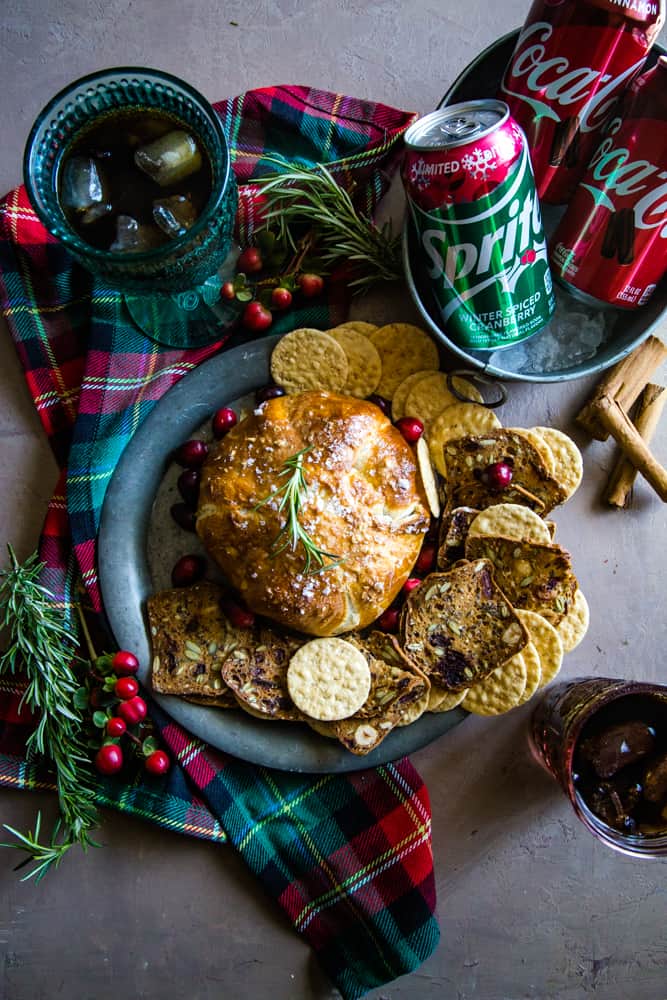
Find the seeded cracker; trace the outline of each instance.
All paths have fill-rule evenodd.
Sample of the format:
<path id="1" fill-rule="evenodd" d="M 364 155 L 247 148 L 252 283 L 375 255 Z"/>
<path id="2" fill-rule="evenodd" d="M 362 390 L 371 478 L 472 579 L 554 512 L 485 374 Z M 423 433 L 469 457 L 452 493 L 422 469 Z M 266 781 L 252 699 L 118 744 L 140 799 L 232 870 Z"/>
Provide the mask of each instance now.
<path id="1" fill-rule="evenodd" d="M 430 683 L 424 672 L 409 659 L 399 645 L 397 638 L 390 634 L 378 631 L 372 631 L 363 639 L 367 650 L 390 666 L 399 668 L 415 676 L 424 686 L 421 696 L 417 698 L 411 697 L 401 698 L 398 707 L 400 711 L 397 725 L 402 726 L 410 724 L 418 719 L 427 710 Z M 399 682 L 402 679 L 399 673 Z"/>
<path id="2" fill-rule="evenodd" d="M 566 614 L 572 602 L 578 584 L 572 571 L 570 554 L 554 543 L 546 545 L 530 542 L 519 542 L 513 539 L 483 536 L 473 537 L 469 535 L 465 545 L 466 557 L 470 559 L 486 558 L 493 564 L 495 580 L 514 608 L 531 610 L 542 615 L 556 626 Z"/>
<path id="3" fill-rule="evenodd" d="M 291 656 L 306 640 L 300 637 L 293 636 L 267 625 L 260 625 L 248 643 L 231 652 L 222 667 L 223 678 L 238 700 L 240 707 L 262 717 L 294 721 L 302 719 L 302 714 L 295 708 L 287 688 L 287 669 Z"/>
<path id="4" fill-rule="evenodd" d="M 462 562 L 446 573 L 434 573 L 425 578 L 421 586 L 409 594 L 401 615 L 401 638 L 404 651 L 417 662 L 432 682 L 450 691 L 460 691 L 488 675 L 501 663 L 521 650 L 528 643 L 528 635 L 508 600 L 494 581 L 491 564 L 486 559 L 472 562 Z"/>
<path id="5" fill-rule="evenodd" d="M 585 636 L 588 629 L 590 618 L 589 606 L 584 595 L 581 590 L 577 589 L 570 607 L 566 615 L 558 624 L 556 628 L 562 642 L 564 651 L 569 652 L 576 648 Z"/>
<path id="6" fill-rule="evenodd" d="M 555 428 L 539 426 L 533 429 L 541 435 L 549 446 L 554 457 L 555 463 L 554 477 L 558 480 L 565 492 L 567 499 L 572 496 L 580 484 L 583 476 L 583 461 L 581 453 L 574 441 L 563 432 Z"/>
<path id="7" fill-rule="evenodd" d="M 526 686 L 527 670 L 523 656 L 520 652 L 495 669 L 488 677 L 470 689 L 462 704 L 463 708 L 474 714 L 485 716 L 497 715 L 508 711 L 519 703 Z"/>
<path id="8" fill-rule="evenodd" d="M 457 481 L 453 473 L 449 473 L 444 449 L 445 445 L 453 440 L 473 435 L 477 436 L 484 435 L 501 427 L 501 422 L 493 411 L 479 404 L 467 403 L 456 403 L 444 409 L 433 421 L 427 429 L 427 436 L 434 465 L 440 474 L 447 479 L 449 475 L 453 481 Z"/>
<path id="9" fill-rule="evenodd" d="M 320 721 L 332 721 L 347 718 L 359 710 L 365 702 L 370 691 L 371 675 L 367 660 L 361 651 L 345 640 L 336 638 L 323 638 L 309 641 L 296 652 L 290 661 L 287 673 L 287 687 L 293 702 L 306 715 Z"/>
<path id="10" fill-rule="evenodd" d="M 501 503 L 488 507 L 477 515 L 471 523 L 468 532 L 468 537 L 483 536 L 500 536 L 521 541 L 532 541 L 549 545 L 551 541 L 551 534 L 545 522 L 533 511 L 527 507 L 516 504 Z"/>
<path id="11" fill-rule="evenodd" d="M 382 376 L 376 391 L 383 397 L 391 399 L 400 383 L 409 375 L 420 370 L 437 370 L 439 366 L 439 359 L 437 347 L 427 334 L 417 327 L 407 323 L 394 323 L 381 327 L 368 336 L 379 352 L 382 363 Z"/>
<path id="12" fill-rule="evenodd" d="M 466 507 L 458 507 L 443 516 L 440 522 L 438 549 L 436 563 L 438 571 L 444 571 L 450 569 L 454 563 L 461 559 L 465 558 L 465 542 L 470 525 L 479 512 L 476 508 Z"/>
<path id="13" fill-rule="evenodd" d="M 517 614 L 528 631 L 531 641 L 534 645 L 540 659 L 541 671 L 540 687 L 543 687 L 555 678 L 559 672 L 562 664 L 563 654 L 562 642 L 555 628 L 543 617 L 536 613 L 528 611 L 518 611 Z"/>
<path id="14" fill-rule="evenodd" d="M 446 407 L 459 404 L 460 400 L 449 390 L 445 373 L 437 371 L 432 373 L 417 383 L 410 392 L 405 403 L 405 415 L 418 418 L 427 427 Z M 459 392 L 480 403 L 484 399 L 474 385 L 461 377 L 455 376 L 453 380 Z"/>
<path id="15" fill-rule="evenodd" d="M 420 370 L 406 377 L 397 387 L 392 398 L 392 419 L 394 422 L 406 415 L 405 404 L 408 397 L 414 386 L 418 384 L 420 380 L 432 374 L 432 370 Z"/>
<path id="16" fill-rule="evenodd" d="M 273 380 L 290 394 L 311 390 L 342 391 L 348 375 L 348 362 L 344 349 L 328 334 L 315 329 L 299 328 L 283 336 L 274 349 L 271 358 L 271 373 Z"/>
<path id="17" fill-rule="evenodd" d="M 348 375 L 341 393 L 363 399 L 374 393 L 379 383 L 382 371 L 382 365 L 379 353 L 367 336 L 346 325 L 342 325 L 329 331 L 330 336 L 342 347 L 346 355 L 348 363 Z"/>

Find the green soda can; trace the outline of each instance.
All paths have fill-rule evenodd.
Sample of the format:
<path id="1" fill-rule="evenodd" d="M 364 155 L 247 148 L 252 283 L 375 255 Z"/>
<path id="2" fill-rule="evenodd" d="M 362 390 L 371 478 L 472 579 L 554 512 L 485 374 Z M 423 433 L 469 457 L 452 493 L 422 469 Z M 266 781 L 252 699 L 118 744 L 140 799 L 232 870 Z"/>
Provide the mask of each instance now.
<path id="1" fill-rule="evenodd" d="M 466 349 L 496 350 L 513 345 L 539 332 L 548 323 L 556 308 L 542 221 L 525 135 L 511 116 L 507 104 L 497 100 L 477 100 L 453 105 L 424 116 L 406 131 L 402 177 L 422 259 L 416 265 L 426 269 L 445 330 L 450 339 Z"/>

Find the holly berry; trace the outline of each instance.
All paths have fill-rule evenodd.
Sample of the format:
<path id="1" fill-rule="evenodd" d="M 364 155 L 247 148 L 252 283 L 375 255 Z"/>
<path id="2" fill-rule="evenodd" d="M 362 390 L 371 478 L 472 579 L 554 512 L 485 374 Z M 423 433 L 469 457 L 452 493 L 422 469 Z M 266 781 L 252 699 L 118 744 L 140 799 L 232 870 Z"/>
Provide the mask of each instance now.
<path id="1" fill-rule="evenodd" d="M 267 309 L 258 301 L 251 301 L 245 308 L 242 317 L 243 325 L 248 329 L 256 332 L 266 330 L 271 324 L 273 318 L 271 312 Z"/>
<path id="2" fill-rule="evenodd" d="M 128 675 L 135 674 L 139 667 L 139 662 L 136 656 L 131 652 L 124 650 L 120 650 L 114 654 L 111 663 L 112 671 L 118 675 Z"/>
<path id="3" fill-rule="evenodd" d="M 397 632 L 399 620 L 399 610 L 394 608 L 389 608 L 380 615 L 375 624 L 382 631 L 392 633 Z"/>
<path id="4" fill-rule="evenodd" d="M 177 503 L 171 506 L 170 511 L 173 520 L 184 530 L 192 532 L 196 531 L 196 513 L 187 503 Z"/>
<path id="5" fill-rule="evenodd" d="M 396 421 L 396 426 L 406 441 L 411 444 L 416 443 L 422 435 L 424 431 L 424 425 L 421 420 L 411 417 L 405 416 Z"/>
<path id="6" fill-rule="evenodd" d="M 104 744 L 95 755 L 94 762 L 97 772 L 108 775 L 118 772 L 123 767 L 123 756 L 121 748 L 115 744 Z"/>
<path id="7" fill-rule="evenodd" d="M 426 575 L 431 572 L 435 560 L 436 552 L 436 546 L 425 544 L 422 548 L 415 564 L 415 571 L 422 576 Z"/>
<path id="8" fill-rule="evenodd" d="M 111 737 L 120 737 L 125 733 L 127 726 L 125 721 L 121 717 L 115 716 L 108 719 L 105 727 L 107 735 Z"/>
<path id="9" fill-rule="evenodd" d="M 274 288 L 271 295 L 271 303 L 272 307 L 279 311 L 289 308 L 292 303 L 292 294 L 289 289 L 279 286 Z"/>
<path id="10" fill-rule="evenodd" d="M 285 395 L 285 390 L 279 386 L 275 385 L 269 385 L 257 390 L 255 394 L 255 399 L 256 405 L 260 405 L 268 400 L 280 397 Z"/>
<path id="11" fill-rule="evenodd" d="M 174 587 L 183 587 L 188 586 L 196 582 L 202 578 L 206 571 L 206 561 L 202 556 L 195 554 L 187 554 L 179 559 L 172 569 L 171 578 Z"/>
<path id="12" fill-rule="evenodd" d="M 500 461 L 491 464 L 483 470 L 480 477 L 483 484 L 492 492 L 501 492 L 510 486 L 513 478 L 513 471 L 512 467 L 509 463 Z"/>
<path id="13" fill-rule="evenodd" d="M 230 301 L 235 299 L 236 295 L 236 291 L 233 282 L 227 280 L 221 287 L 220 294 L 222 298 Z"/>
<path id="14" fill-rule="evenodd" d="M 226 435 L 231 428 L 235 426 L 237 422 L 237 416 L 234 410 L 228 407 L 224 407 L 216 411 L 212 419 L 212 430 L 216 439 L 220 439 Z"/>
<path id="15" fill-rule="evenodd" d="M 150 773 L 157 775 L 165 774 L 170 769 L 171 763 L 169 757 L 163 750 L 156 750 L 149 755 L 145 760 L 145 769 Z"/>
<path id="16" fill-rule="evenodd" d="M 322 292 L 324 285 L 324 281 L 322 277 L 315 274 L 307 273 L 300 276 L 298 281 L 299 287 L 303 295 L 308 298 L 317 296 Z"/>
<path id="17" fill-rule="evenodd" d="M 377 406 L 385 416 L 391 417 L 391 402 L 387 399 L 377 394 L 370 395 L 367 400 Z"/>
<path id="18" fill-rule="evenodd" d="M 140 722 L 146 717 L 147 711 L 147 706 L 145 701 L 139 696 L 135 696 L 125 701 L 120 702 L 117 709 L 118 715 L 125 721 L 127 725 L 135 725 Z"/>
<path id="19" fill-rule="evenodd" d="M 175 451 L 174 456 L 177 463 L 189 469 L 199 468 L 204 462 L 208 454 L 208 446 L 203 440 L 194 439 L 184 443 Z"/>
<path id="20" fill-rule="evenodd" d="M 201 475 L 198 469 L 189 468 L 183 471 L 179 476 L 177 482 L 177 487 L 184 501 L 191 507 L 196 507 L 198 502 Z"/>
<path id="21" fill-rule="evenodd" d="M 230 600 L 222 600 L 221 607 L 224 613 L 232 625 L 239 628 L 252 628 L 255 622 L 255 614 L 235 602 Z"/>
<path id="22" fill-rule="evenodd" d="M 132 677 L 121 677 L 116 682 L 114 686 L 114 692 L 121 700 L 125 701 L 137 695 L 139 690 L 138 682 Z"/>
<path id="23" fill-rule="evenodd" d="M 415 577 L 411 577 L 406 580 L 402 588 L 403 593 L 407 595 L 417 588 L 421 585 L 422 581 L 421 579 Z"/>
<path id="24" fill-rule="evenodd" d="M 239 272 L 247 274 L 257 273 L 262 270 L 263 264 L 262 258 L 258 249 L 254 247 L 247 247 L 240 255 L 237 261 L 237 268 Z"/>

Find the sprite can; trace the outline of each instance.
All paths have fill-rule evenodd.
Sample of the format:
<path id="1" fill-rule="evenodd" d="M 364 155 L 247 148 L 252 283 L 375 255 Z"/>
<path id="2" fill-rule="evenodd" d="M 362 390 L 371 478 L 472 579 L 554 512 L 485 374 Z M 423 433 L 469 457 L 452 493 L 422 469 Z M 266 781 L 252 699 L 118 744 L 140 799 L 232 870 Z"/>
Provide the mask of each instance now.
<path id="1" fill-rule="evenodd" d="M 496 100 L 477 100 L 449 106 L 419 119 L 406 131 L 402 177 L 422 259 L 416 263 L 427 272 L 446 334 L 464 349 L 495 350 L 513 345 L 535 334 L 548 323 L 556 308 L 540 211 L 525 135 L 510 114 L 506 104 Z"/>

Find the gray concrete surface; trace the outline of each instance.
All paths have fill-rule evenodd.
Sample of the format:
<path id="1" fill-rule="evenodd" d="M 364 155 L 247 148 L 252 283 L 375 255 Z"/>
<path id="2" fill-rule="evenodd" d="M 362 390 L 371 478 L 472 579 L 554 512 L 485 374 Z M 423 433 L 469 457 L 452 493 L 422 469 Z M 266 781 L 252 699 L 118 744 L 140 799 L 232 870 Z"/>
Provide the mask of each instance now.
<path id="1" fill-rule="evenodd" d="M 454 733 L 413 756 L 430 789 L 442 943 L 422 969 L 371 994 L 389 1000 L 583 1000 L 665 1000 L 667 993 L 665 862 L 636 862 L 601 847 L 581 827 L 551 780 L 530 761 L 526 743 L 527 708 L 496 720 L 470 719 Z M 443 2 L 250 0 L 246 2 L 127 0 L 4 0 L 0 6 L 0 189 L 18 183 L 22 148 L 33 117 L 54 92 L 75 77 L 103 66 L 144 63 L 183 75 L 213 100 L 255 86 L 288 81 L 325 87 L 427 112 L 462 68 L 492 40 L 522 22 L 528 5 L 521 0 Z M 233 851 L 173 835 L 109 813 L 100 836 L 105 849 L 70 858 L 39 886 L 21 884 L 11 870 L 12 856 L 0 852 L 0 995 L 3 1000 L 135 1000 L 214 1000 L 244 996 L 285 1000 L 336 996 L 305 945 L 264 897 Z M 643 483 L 637 485 L 635 509 L 618 514 L 602 507 L 599 497 L 614 456 L 612 446 L 587 442 L 570 423 L 591 383 L 576 382 L 557 387 L 514 386 L 502 415 L 505 425 L 551 423 L 573 432 L 585 452 L 585 483 L 557 516 L 559 537 L 574 554 L 575 567 L 593 612 L 589 637 L 565 662 L 564 675 L 595 674 L 663 680 L 667 631 L 664 594 L 665 508 Z M 33 549 L 56 471 L 6 336 L 0 337 L 0 541 L 11 540 L 22 556 Z M 22 827 L 31 823 L 38 808 L 53 812 L 49 796 L 1 791 L 0 819 Z M 366 302 L 358 313 L 373 320 L 381 307 L 397 319 L 415 316 L 404 295 Z M 667 464 L 667 420 L 654 448 Z"/>

